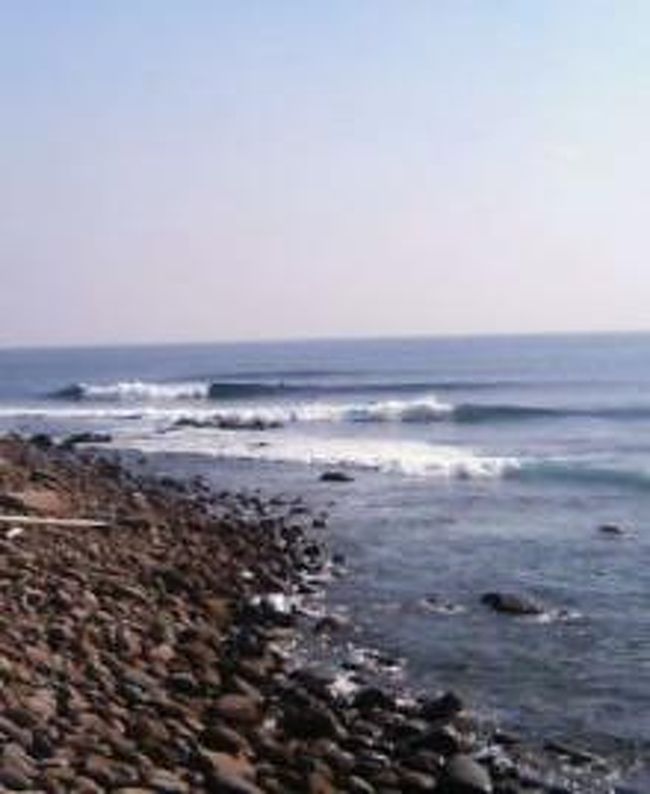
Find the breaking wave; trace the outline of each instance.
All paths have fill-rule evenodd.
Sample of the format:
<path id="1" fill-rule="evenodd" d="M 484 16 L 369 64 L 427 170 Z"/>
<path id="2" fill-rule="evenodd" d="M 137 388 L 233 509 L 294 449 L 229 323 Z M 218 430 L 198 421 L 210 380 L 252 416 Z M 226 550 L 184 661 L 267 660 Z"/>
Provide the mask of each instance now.
<path id="1" fill-rule="evenodd" d="M 199 378 L 185 381 L 158 382 L 138 380 L 127 380 L 108 383 L 87 383 L 83 382 L 68 384 L 48 394 L 48 398 L 76 401 L 144 401 L 205 400 L 250 400 L 263 397 L 287 397 L 302 395 L 316 398 L 329 395 L 362 394 L 426 394 L 433 391 L 487 390 L 505 386 L 504 382 L 456 380 L 434 382 L 418 380 L 401 382 L 379 381 L 368 381 L 350 378 L 336 379 L 329 381 L 309 381 L 307 374 L 289 373 L 276 373 L 275 379 L 256 380 L 251 374 L 248 379 L 231 377 L 215 380 Z"/>
<path id="2" fill-rule="evenodd" d="M 145 452 L 159 451 L 204 454 L 216 457 L 274 463 L 288 463 L 359 470 L 369 470 L 413 476 L 452 479 L 496 479 L 516 470 L 520 464 L 517 459 L 483 455 L 471 449 L 412 441 L 397 442 L 375 439 L 325 438 L 305 436 L 272 436 L 268 442 L 253 441 L 250 434 L 199 434 L 156 437 L 144 437 L 137 439 L 123 439 L 120 444 L 134 447 Z"/>
<path id="3" fill-rule="evenodd" d="M 209 384 L 198 382 L 157 383 L 132 380 L 103 384 L 97 384 L 77 383 L 68 385 L 50 394 L 52 398 L 63 400 L 83 401 L 122 402 L 169 401 L 180 400 L 199 400 L 209 398 Z"/>
<path id="4" fill-rule="evenodd" d="M 407 398 L 373 399 L 354 401 L 318 399 L 318 391 L 309 398 L 299 396 L 301 387 L 267 383 L 219 382 L 150 383 L 139 381 L 125 381 L 104 385 L 74 384 L 52 394 L 63 403 L 53 412 L 85 413 L 129 410 L 160 411 L 161 416 L 187 417 L 187 425 L 198 415 L 203 423 L 209 423 L 211 418 L 217 427 L 225 421 L 233 423 L 256 421 L 263 423 L 286 424 L 299 422 L 406 423 L 424 424 L 443 421 L 465 424 L 500 423 L 578 418 L 617 421 L 637 421 L 650 419 L 650 406 L 638 405 L 624 406 L 561 408 L 522 404 L 463 402 L 456 404 L 442 400 L 434 394 L 424 393 Z M 39 413 L 48 414 L 49 408 L 39 408 Z M 375 384 L 375 389 L 386 388 Z"/>

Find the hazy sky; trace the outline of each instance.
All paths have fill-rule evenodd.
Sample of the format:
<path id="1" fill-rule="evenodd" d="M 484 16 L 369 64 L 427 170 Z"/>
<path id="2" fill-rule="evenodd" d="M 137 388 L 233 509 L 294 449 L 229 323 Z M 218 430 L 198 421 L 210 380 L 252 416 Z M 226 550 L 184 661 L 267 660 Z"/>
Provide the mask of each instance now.
<path id="1" fill-rule="evenodd" d="M 0 0 L 0 345 L 243 339 L 247 338 L 649 328 L 650 319 L 650 4 L 645 0 L 475 0 L 257 0 Z"/>

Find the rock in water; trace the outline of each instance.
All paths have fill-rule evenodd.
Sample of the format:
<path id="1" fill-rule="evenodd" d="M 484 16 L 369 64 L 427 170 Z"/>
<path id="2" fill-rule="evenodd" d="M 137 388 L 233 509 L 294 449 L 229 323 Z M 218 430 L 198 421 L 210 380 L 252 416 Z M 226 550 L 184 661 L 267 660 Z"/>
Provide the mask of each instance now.
<path id="1" fill-rule="evenodd" d="M 480 601 L 498 612 L 515 615 L 539 615 L 544 612 L 543 608 L 536 602 L 525 597 L 509 593 L 491 592 L 483 595 Z"/>
<path id="2" fill-rule="evenodd" d="M 436 794 L 492 794 L 493 788 L 491 780 L 487 771 L 469 756 L 461 754 L 457 754 L 450 759 L 445 767 L 439 784 L 436 790 Z"/>
<path id="3" fill-rule="evenodd" d="M 324 482 L 335 482 L 339 483 L 350 482 L 354 479 L 352 476 L 345 472 L 337 470 L 333 470 L 329 471 L 326 471 L 321 474 L 320 480 Z"/>
<path id="4" fill-rule="evenodd" d="M 606 523 L 599 526 L 599 532 L 605 535 L 614 536 L 621 536 L 625 534 L 624 529 L 620 525 L 611 523 Z"/>

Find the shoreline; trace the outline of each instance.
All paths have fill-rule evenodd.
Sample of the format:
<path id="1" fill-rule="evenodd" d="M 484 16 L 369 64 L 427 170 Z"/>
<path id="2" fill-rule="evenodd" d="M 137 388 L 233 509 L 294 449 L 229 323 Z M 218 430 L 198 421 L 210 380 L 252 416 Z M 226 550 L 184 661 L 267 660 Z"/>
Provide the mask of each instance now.
<path id="1" fill-rule="evenodd" d="M 356 687 L 341 695 L 323 673 L 297 664 L 292 648 L 317 619 L 304 615 L 303 602 L 318 593 L 320 574 L 331 564 L 320 538 L 326 520 L 298 500 L 263 499 L 255 494 L 210 491 L 200 479 L 184 482 L 141 475 L 101 454 L 60 449 L 43 436 L 32 443 L 13 437 L 0 440 L 0 513 L 98 520 L 105 526 L 81 527 L 16 525 L 0 531 L 2 577 L 0 639 L 0 734 L 3 738 L 0 781 L 7 789 L 58 792 L 242 792 L 377 793 L 414 792 L 516 794 L 520 792 L 613 792 L 598 758 L 568 747 L 548 748 L 557 764 L 497 730 L 488 736 L 453 692 L 415 700 L 381 687 L 370 675 L 357 671 Z"/>

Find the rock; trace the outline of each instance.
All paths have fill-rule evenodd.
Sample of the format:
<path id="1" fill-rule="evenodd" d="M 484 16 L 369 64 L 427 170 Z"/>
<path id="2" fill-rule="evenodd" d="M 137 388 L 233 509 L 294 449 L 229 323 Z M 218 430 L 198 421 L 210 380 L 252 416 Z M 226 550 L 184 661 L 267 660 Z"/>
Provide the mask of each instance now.
<path id="1" fill-rule="evenodd" d="M 81 433 L 72 434 L 65 438 L 61 443 L 61 448 L 65 450 L 72 450 L 79 444 L 103 444 L 112 442 L 112 437 L 110 434 L 89 432 L 79 432 Z"/>
<path id="2" fill-rule="evenodd" d="M 190 790 L 190 786 L 174 774 L 168 770 L 157 768 L 152 771 L 147 777 L 147 784 L 153 789 L 160 794 L 187 794 Z"/>
<path id="3" fill-rule="evenodd" d="M 600 533 L 605 535 L 612 536 L 621 536 L 625 534 L 625 530 L 619 525 L 611 523 L 606 523 L 599 526 L 598 529 Z"/>
<path id="4" fill-rule="evenodd" d="M 179 672 L 171 674 L 167 680 L 167 686 L 174 692 L 180 695 L 192 696 L 200 694 L 201 688 L 192 674 L 187 672 Z"/>
<path id="5" fill-rule="evenodd" d="M 318 620 L 314 627 L 314 632 L 317 634 L 328 634 L 340 632 L 350 627 L 350 620 L 342 615 L 330 614 Z"/>
<path id="6" fill-rule="evenodd" d="M 515 615 L 538 615 L 543 614 L 544 610 L 539 604 L 532 600 L 525 597 L 509 593 L 491 592 L 483 595 L 480 601 L 498 612 Z"/>
<path id="7" fill-rule="evenodd" d="M 86 758 L 84 767 L 86 775 L 94 781 L 108 789 L 127 786 L 138 783 L 139 774 L 135 769 L 128 765 L 97 754 L 93 754 Z"/>
<path id="8" fill-rule="evenodd" d="M 231 755 L 226 753 L 212 752 L 203 750 L 199 758 L 200 767 L 205 777 L 208 791 L 217 794 L 264 794 L 254 783 L 255 775 L 255 769 L 243 755 Z"/>
<path id="9" fill-rule="evenodd" d="M 224 752 L 234 754 L 242 753 L 247 754 L 251 752 L 250 744 L 246 739 L 234 730 L 224 725 L 209 725 L 200 737 L 202 744 L 210 750 Z"/>
<path id="10" fill-rule="evenodd" d="M 371 711 L 375 709 L 386 710 L 392 710 L 395 706 L 395 702 L 394 698 L 383 690 L 377 687 L 366 687 L 358 692 L 355 696 L 353 702 L 354 707 L 363 712 Z"/>
<path id="11" fill-rule="evenodd" d="M 423 792 L 434 792 L 436 785 L 436 779 L 431 775 L 418 771 L 409 769 L 400 771 L 399 779 L 400 785 L 400 791 L 404 794 L 419 794 Z"/>
<path id="12" fill-rule="evenodd" d="M 331 471 L 326 471 L 321 474 L 320 479 L 323 482 L 345 483 L 353 481 L 355 479 L 352 476 L 345 472 L 338 470 L 329 470 Z"/>
<path id="13" fill-rule="evenodd" d="M 376 790 L 373 785 L 364 779 L 355 775 L 351 775 L 347 781 L 347 794 L 375 794 Z"/>
<path id="14" fill-rule="evenodd" d="M 314 771 L 309 775 L 307 788 L 308 794 L 336 794 L 336 790 L 330 778 L 320 771 Z"/>
<path id="15" fill-rule="evenodd" d="M 420 713 L 423 718 L 429 721 L 446 721 L 450 720 L 462 711 L 464 707 L 462 699 L 455 693 L 450 691 L 445 693 L 439 697 L 423 701 L 420 708 Z"/>
<path id="16" fill-rule="evenodd" d="M 286 707 L 283 722 L 285 730 L 292 735 L 303 738 L 323 738 L 342 739 L 346 737 L 347 733 L 332 710 L 315 699 L 299 704 L 290 704 Z"/>
<path id="17" fill-rule="evenodd" d="M 27 790 L 32 788 L 32 779 L 36 774 L 36 768 L 34 763 L 21 746 L 10 741 L 3 749 L 0 759 L 0 782 L 12 790 Z"/>
<path id="18" fill-rule="evenodd" d="M 442 755 L 446 757 L 452 756 L 460 752 L 463 748 L 463 736 L 451 725 L 444 725 L 429 732 L 415 742 L 415 746 L 419 749 L 426 749 Z"/>
<path id="19" fill-rule="evenodd" d="M 246 695 L 234 694 L 227 694 L 219 698 L 215 704 L 214 709 L 214 713 L 226 721 L 233 725 L 256 725 L 260 720 L 260 709 L 256 700 Z"/>
<path id="20" fill-rule="evenodd" d="M 487 771 L 469 756 L 461 754 L 457 754 L 450 759 L 444 768 L 441 779 L 435 790 L 437 794 L 492 794 L 493 788 L 491 780 Z"/>
<path id="21" fill-rule="evenodd" d="M 47 434 L 43 433 L 39 433 L 32 436 L 29 440 L 32 445 L 41 450 L 47 450 L 51 449 L 54 445 L 52 438 Z"/>

